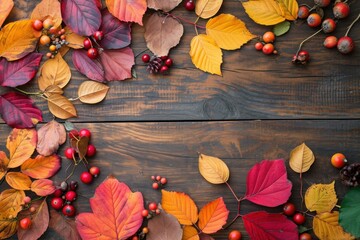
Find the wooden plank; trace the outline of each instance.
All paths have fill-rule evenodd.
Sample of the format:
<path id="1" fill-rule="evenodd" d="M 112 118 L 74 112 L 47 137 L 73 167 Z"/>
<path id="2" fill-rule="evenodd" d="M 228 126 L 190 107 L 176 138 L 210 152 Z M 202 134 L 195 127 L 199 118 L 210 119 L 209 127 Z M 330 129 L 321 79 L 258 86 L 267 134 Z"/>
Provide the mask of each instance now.
<path id="1" fill-rule="evenodd" d="M 110 174 L 129 185 L 133 191 L 141 191 L 147 203 L 161 200 L 161 194 L 151 188 L 150 176 L 158 174 L 168 178 L 167 190 L 181 191 L 190 195 L 200 208 L 210 201 L 218 197 L 223 196 L 228 208 L 231 212 L 230 219 L 235 216 L 237 205 L 235 200 L 225 185 L 212 185 L 205 181 L 199 173 L 197 159 L 198 152 L 219 157 L 224 160 L 231 170 L 229 182 L 239 196 L 244 195 L 246 188 L 246 175 L 249 169 L 256 163 L 264 159 L 288 159 L 290 150 L 305 141 L 315 154 L 316 160 L 309 172 L 303 174 L 304 184 L 304 191 L 313 183 L 329 183 L 336 179 L 336 190 L 341 200 L 347 190 L 339 182 L 338 170 L 333 168 L 330 164 L 330 157 L 336 152 L 343 152 L 351 162 L 359 161 L 360 122 L 353 120 L 344 121 L 336 120 L 310 120 L 298 121 L 294 120 L 270 121 L 213 122 L 159 123 L 75 123 L 77 129 L 86 128 L 91 129 L 92 135 L 91 141 L 97 148 L 97 156 L 89 160 L 90 164 L 100 166 L 102 173 L 90 187 L 80 183 L 79 192 L 80 196 L 75 204 L 79 212 L 89 211 L 88 199 L 93 195 L 95 187 Z M 291 200 L 300 208 L 299 183 L 299 175 L 288 169 L 288 176 L 293 185 Z M 245 214 L 253 211 L 264 210 L 275 212 L 280 212 L 282 208 L 263 208 L 243 200 L 241 204 L 241 213 Z M 11 129 L 4 125 L 0 125 L 0 150 L 6 151 L 5 146 L 6 138 Z M 60 174 L 54 178 L 60 182 L 69 163 L 62 153 L 67 144 L 62 147 L 60 154 L 63 158 L 63 166 Z M 225 239 L 229 230 L 224 230 L 214 235 L 216 239 Z M 72 179 L 78 179 L 79 174 L 85 169 L 83 165 L 79 165 Z M 240 219 L 230 229 L 239 228 L 247 236 Z M 311 226 L 311 219 L 308 217 L 306 225 Z M 49 239 L 50 235 L 45 235 L 43 239 Z"/>

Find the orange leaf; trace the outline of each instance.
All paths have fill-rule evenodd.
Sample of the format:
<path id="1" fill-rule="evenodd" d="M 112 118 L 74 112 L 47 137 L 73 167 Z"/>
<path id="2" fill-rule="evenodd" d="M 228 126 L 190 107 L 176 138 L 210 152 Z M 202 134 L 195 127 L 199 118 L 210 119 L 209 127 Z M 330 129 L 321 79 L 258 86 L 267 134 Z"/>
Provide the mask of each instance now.
<path id="1" fill-rule="evenodd" d="M 29 176 L 19 172 L 10 172 L 8 173 L 7 173 L 5 178 L 7 183 L 13 188 L 19 190 L 30 190 L 30 186 L 32 182 Z"/>
<path id="2" fill-rule="evenodd" d="M 200 210 L 199 217 L 199 221 L 198 225 L 202 232 L 205 233 L 209 234 L 214 233 L 221 229 L 222 226 L 225 225 L 229 214 L 229 210 L 227 209 L 222 197 L 219 198 L 207 204 Z"/>
<path id="3" fill-rule="evenodd" d="M 138 0 L 134 1 L 122 0 L 106 0 L 106 6 L 107 6 L 110 13 L 117 18 L 122 21 L 129 22 L 135 22 L 143 26 L 142 22 L 142 18 L 147 8 L 147 4 L 146 0 Z"/>
<path id="4" fill-rule="evenodd" d="M 14 5 L 14 4 L 13 0 L 2 0 L 0 3 L 0 27 L 1 27 L 5 20 L 8 16 L 12 9 Z"/>
<path id="5" fill-rule="evenodd" d="M 37 133 L 35 129 L 18 129 L 14 128 L 8 137 L 6 146 L 10 153 L 8 168 L 15 168 L 19 166 L 25 161 L 30 158 L 34 151 L 37 143 Z"/>
<path id="6" fill-rule="evenodd" d="M 0 152 L 0 180 L 4 177 L 6 173 L 8 168 L 7 168 L 9 161 L 9 159 L 7 157 L 5 152 L 1 151 Z"/>
<path id="7" fill-rule="evenodd" d="M 12 189 L 7 189 L 0 193 L 0 216 L 7 218 L 11 218 L 11 217 L 15 218 L 20 211 L 22 210 L 22 206 L 25 196 L 25 195 L 24 191 L 20 190 Z M 1 226 L 0 229 L 2 229 Z"/>
<path id="8" fill-rule="evenodd" d="M 57 0 L 42 0 L 34 9 L 31 15 L 31 19 L 36 20 L 34 19 L 44 20 L 50 16 L 54 22 L 54 27 L 58 27 L 60 26 L 62 22 L 61 11 L 60 2 Z"/>
<path id="9" fill-rule="evenodd" d="M 35 192 L 38 196 L 47 196 L 53 193 L 56 189 L 54 185 L 52 180 L 46 179 L 39 179 L 41 180 L 36 180 L 30 185 L 31 191 Z"/>
<path id="10" fill-rule="evenodd" d="M 66 40 L 69 44 L 67 46 L 72 48 L 75 49 L 80 49 L 84 47 L 83 43 L 86 38 L 74 32 L 67 26 L 64 28 L 66 32 Z M 63 48 L 62 46 L 61 50 Z"/>
<path id="11" fill-rule="evenodd" d="M 183 233 L 182 240 L 199 240 L 200 238 L 198 234 L 198 232 L 193 226 L 187 225 L 183 227 Z"/>
<path id="12" fill-rule="evenodd" d="M 72 117 L 76 117 L 77 115 L 75 107 L 69 99 L 59 94 L 52 94 L 47 98 L 48 102 L 48 106 L 51 113 L 57 117 L 63 119 L 67 119 Z"/>
<path id="13" fill-rule="evenodd" d="M 6 218 L 2 216 L 0 216 L 0 239 L 6 239 L 10 237 L 16 233 L 18 225 L 16 219 L 11 218 L 11 219 Z"/>
<path id="14" fill-rule="evenodd" d="M 26 161 L 22 164 L 21 169 L 22 173 L 23 173 L 33 178 L 38 179 L 50 178 L 51 177 L 60 169 L 61 165 L 61 161 L 59 156 L 55 154 L 50 156 L 44 157 L 46 156 L 39 155 L 34 159 L 31 158 Z"/>
<path id="15" fill-rule="evenodd" d="M 177 218 L 180 223 L 180 224 L 187 225 L 192 225 L 196 223 L 198 219 L 198 211 L 197 207 L 194 202 L 187 194 L 179 192 L 171 192 L 164 190 L 162 190 L 162 203 L 161 203 L 163 208 L 167 213 L 171 214 Z"/>

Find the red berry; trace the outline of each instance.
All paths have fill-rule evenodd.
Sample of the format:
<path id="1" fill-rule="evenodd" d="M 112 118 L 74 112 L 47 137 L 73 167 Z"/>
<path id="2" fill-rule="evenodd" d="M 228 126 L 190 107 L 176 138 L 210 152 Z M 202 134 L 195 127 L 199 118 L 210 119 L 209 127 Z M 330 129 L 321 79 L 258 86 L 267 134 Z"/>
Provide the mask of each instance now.
<path id="1" fill-rule="evenodd" d="M 70 190 L 74 190 L 72 191 L 76 190 L 76 189 L 78 186 L 78 182 L 73 180 L 70 182 Z"/>
<path id="2" fill-rule="evenodd" d="M 171 67 L 173 64 L 173 60 L 170 58 L 169 58 L 165 60 L 165 64 L 166 66 Z"/>
<path id="3" fill-rule="evenodd" d="M 93 177 L 90 173 L 85 171 L 86 172 L 84 172 L 80 175 L 80 179 L 83 183 L 88 184 L 90 184 L 92 182 L 93 178 Z"/>
<path id="4" fill-rule="evenodd" d="M 167 179 L 164 177 L 160 179 L 160 183 L 164 185 L 165 184 L 167 183 Z"/>
<path id="5" fill-rule="evenodd" d="M 228 236 L 228 240 L 240 240 L 242 236 L 240 231 L 236 230 L 232 230 L 229 234 Z"/>
<path id="6" fill-rule="evenodd" d="M 62 210 L 62 212 L 65 216 L 70 217 L 74 216 L 75 214 L 75 207 L 73 205 L 67 204 L 69 205 L 65 205 Z"/>
<path id="7" fill-rule="evenodd" d="M 66 200 L 71 202 L 76 200 L 77 195 L 75 191 L 69 190 L 71 191 L 69 191 L 65 194 L 65 198 Z"/>
<path id="8" fill-rule="evenodd" d="M 31 202 L 31 198 L 29 196 L 25 196 L 23 200 L 24 204 L 27 204 Z"/>
<path id="9" fill-rule="evenodd" d="M 254 46 L 257 51 L 261 51 L 264 45 L 262 44 L 264 43 L 258 42 L 254 45 Z"/>
<path id="10" fill-rule="evenodd" d="M 86 137 L 90 139 L 91 135 L 91 134 L 90 130 L 86 129 L 81 129 L 79 132 L 79 136 L 82 137 Z"/>
<path id="11" fill-rule="evenodd" d="M 96 31 L 93 36 L 97 41 L 99 41 L 103 39 L 104 35 L 102 31 Z"/>
<path id="12" fill-rule="evenodd" d="M 271 43 L 275 41 L 275 34 L 273 32 L 269 31 L 267 32 L 265 32 L 262 37 L 262 40 L 266 43 Z"/>
<path id="13" fill-rule="evenodd" d="M 337 42 L 338 42 L 337 38 L 334 36 L 330 36 L 326 37 L 323 44 L 325 47 L 331 49 L 329 48 L 333 48 L 337 46 Z"/>
<path id="14" fill-rule="evenodd" d="M 146 209 L 145 208 L 142 212 L 142 215 L 143 217 L 147 217 L 149 215 L 149 211 Z"/>
<path id="15" fill-rule="evenodd" d="M 20 227 L 25 230 L 30 228 L 32 223 L 30 218 L 28 217 L 24 217 L 26 218 L 21 219 L 19 223 Z"/>
<path id="16" fill-rule="evenodd" d="M 148 63 L 150 60 L 150 55 L 148 54 L 143 54 L 142 56 L 142 60 L 144 63 Z"/>
<path id="17" fill-rule="evenodd" d="M 76 150 L 74 148 L 70 147 L 66 148 L 64 153 L 66 158 L 72 160 L 73 160 L 76 153 Z"/>
<path id="18" fill-rule="evenodd" d="M 185 5 L 185 9 L 189 11 L 193 11 L 195 8 L 195 4 L 192 0 L 188 0 L 187 2 L 186 0 L 184 7 Z"/>
<path id="19" fill-rule="evenodd" d="M 156 215 L 158 215 L 162 212 L 161 211 L 159 208 L 155 210 Z"/>
<path id="20" fill-rule="evenodd" d="M 63 195 L 63 191 L 59 188 L 55 190 L 53 194 L 54 197 L 61 197 Z"/>
<path id="21" fill-rule="evenodd" d="M 63 204 L 63 199 L 60 197 L 54 197 L 53 200 L 52 198 L 50 203 L 52 207 L 56 210 L 58 210 L 62 208 Z"/>
<path id="22" fill-rule="evenodd" d="M 317 6 L 322 7 L 327 7 L 331 2 L 331 0 L 314 0 L 314 2 Z"/>
<path id="23" fill-rule="evenodd" d="M 293 221 L 297 224 L 300 225 L 304 223 L 305 223 L 305 221 L 306 219 L 304 215 L 300 213 L 296 213 L 293 217 Z"/>
<path id="24" fill-rule="evenodd" d="M 339 168 L 340 168 L 344 167 L 347 162 L 347 160 L 344 154 L 340 153 L 335 153 L 331 158 L 331 163 L 334 167 Z"/>
<path id="25" fill-rule="evenodd" d="M 91 157 L 95 155 L 96 153 L 96 147 L 94 145 L 90 144 L 89 144 L 87 148 L 86 156 L 89 157 Z"/>
<path id="26" fill-rule="evenodd" d="M 132 237 L 131 240 L 139 240 L 139 237 L 135 235 L 135 236 Z"/>
<path id="27" fill-rule="evenodd" d="M 40 20 L 36 19 L 32 24 L 33 29 L 37 31 L 41 31 L 43 28 L 43 22 Z"/>
<path id="28" fill-rule="evenodd" d="M 268 43 L 264 45 L 262 49 L 262 52 L 267 55 L 269 55 L 273 53 L 274 49 L 274 45 L 272 43 Z"/>
<path id="29" fill-rule="evenodd" d="M 295 214 L 296 208 L 294 204 L 292 203 L 286 203 L 283 207 L 283 213 L 288 216 L 291 216 Z"/>
<path id="30" fill-rule="evenodd" d="M 92 46 L 91 40 L 87 38 L 83 41 L 84 48 L 86 49 L 90 49 Z"/>
<path id="31" fill-rule="evenodd" d="M 300 6 L 299 5 L 298 14 L 298 18 L 302 19 L 306 19 L 309 15 L 310 11 L 308 7 L 304 5 Z"/>
<path id="32" fill-rule="evenodd" d="M 160 72 L 161 73 L 166 73 L 168 70 L 169 69 L 168 66 L 164 65 L 162 67 L 161 65 Z"/>
<path id="33" fill-rule="evenodd" d="M 156 211 L 157 207 L 157 203 L 153 202 L 151 202 L 148 206 L 151 211 Z"/>
<path id="34" fill-rule="evenodd" d="M 350 8 L 348 4 L 344 2 L 339 2 L 334 5 L 333 10 L 334 17 L 338 19 L 346 18 L 350 13 Z"/>
<path id="35" fill-rule="evenodd" d="M 78 139 L 79 138 L 79 134 L 77 130 L 75 129 L 74 129 L 70 131 L 69 134 L 68 133 L 70 139 Z"/>
<path id="36" fill-rule="evenodd" d="M 88 57 L 92 59 L 96 59 L 97 58 L 99 54 L 97 49 L 95 48 L 90 48 L 89 50 L 88 48 L 87 55 Z"/>
<path id="37" fill-rule="evenodd" d="M 354 42 L 353 42 L 352 38 L 351 38 L 347 36 L 343 36 L 345 37 L 341 37 L 338 41 L 337 46 L 338 51 L 343 54 L 347 54 L 353 51 L 353 50 L 355 46 Z"/>
<path id="38" fill-rule="evenodd" d="M 336 23 L 333 19 L 329 18 L 325 19 L 322 23 L 322 29 L 324 33 L 330 33 L 334 31 L 336 27 Z"/>
<path id="39" fill-rule="evenodd" d="M 294 62 L 298 62 L 303 64 L 307 63 L 310 59 L 310 56 L 308 52 L 304 50 L 301 50 L 296 57 L 295 55 L 293 61 Z"/>
<path id="40" fill-rule="evenodd" d="M 166 56 L 162 56 L 159 58 L 163 61 L 166 61 L 168 58 L 168 56 L 164 55 Z"/>
<path id="41" fill-rule="evenodd" d="M 299 240 L 312 240 L 312 238 L 311 234 L 307 233 L 303 233 L 299 235 Z"/>
<path id="42" fill-rule="evenodd" d="M 161 180 L 161 176 L 159 174 L 157 177 L 156 175 L 156 180 L 159 181 Z"/>
<path id="43" fill-rule="evenodd" d="M 159 184 L 156 182 L 155 181 L 152 185 L 152 188 L 156 190 L 157 189 L 159 188 Z"/>
<path id="44" fill-rule="evenodd" d="M 317 13 L 311 13 L 307 18 L 307 22 L 308 26 L 313 27 L 317 27 L 321 25 L 321 16 Z"/>
<path id="45" fill-rule="evenodd" d="M 94 166 L 89 169 L 90 174 L 94 176 L 95 177 L 97 177 L 100 173 L 100 168 L 96 166 Z"/>

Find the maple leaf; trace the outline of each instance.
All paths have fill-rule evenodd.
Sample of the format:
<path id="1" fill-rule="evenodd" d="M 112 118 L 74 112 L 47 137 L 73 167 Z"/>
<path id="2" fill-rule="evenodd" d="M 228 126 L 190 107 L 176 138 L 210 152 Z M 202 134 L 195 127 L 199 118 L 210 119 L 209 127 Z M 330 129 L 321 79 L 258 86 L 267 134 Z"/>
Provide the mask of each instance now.
<path id="1" fill-rule="evenodd" d="M 147 8 L 147 4 L 146 0 L 138 0 L 134 1 L 122 0 L 106 0 L 106 5 L 108 8 L 110 13 L 119 19 L 119 20 L 127 22 L 135 22 L 141 25 L 142 25 L 142 18 Z"/>

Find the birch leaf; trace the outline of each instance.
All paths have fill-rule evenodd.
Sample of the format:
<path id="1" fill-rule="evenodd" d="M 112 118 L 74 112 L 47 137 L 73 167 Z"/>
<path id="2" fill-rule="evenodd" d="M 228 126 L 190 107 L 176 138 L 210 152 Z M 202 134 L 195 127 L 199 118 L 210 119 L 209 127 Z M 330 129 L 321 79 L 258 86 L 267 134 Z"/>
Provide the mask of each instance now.
<path id="1" fill-rule="evenodd" d="M 219 10 L 222 5 L 223 1 L 224 0 L 196 0 L 195 13 L 200 17 L 204 19 L 207 19 L 215 15 Z"/>
<path id="2" fill-rule="evenodd" d="M 199 154 L 199 170 L 201 175 L 209 182 L 213 184 L 221 184 L 226 182 L 229 178 L 230 173 L 229 169 L 225 163 L 220 159 L 215 157 L 209 156 L 203 154 Z"/>
<path id="3" fill-rule="evenodd" d="M 109 89 L 110 88 L 106 85 L 98 82 L 90 81 L 84 81 L 80 86 L 78 90 L 78 96 L 81 102 L 91 104 L 95 104 L 102 101 L 106 96 Z"/>
<path id="4" fill-rule="evenodd" d="M 326 212 L 319 215 L 316 215 L 313 219 L 313 230 L 315 234 L 319 239 L 334 240 L 346 240 L 355 239 L 353 236 L 348 233 L 347 234 L 339 224 L 339 212 L 335 211 L 331 213 L 330 212 Z"/>
<path id="5" fill-rule="evenodd" d="M 303 173 L 309 170 L 311 166 L 314 162 L 315 161 L 315 157 L 313 153 L 309 147 L 304 143 L 302 143 L 302 144 L 293 149 L 290 154 L 290 158 L 289 162 L 290 168 L 294 171 L 298 173 Z"/>
<path id="6" fill-rule="evenodd" d="M 308 188 L 305 194 L 305 202 L 306 208 L 310 211 L 315 211 L 318 213 L 329 212 L 334 208 L 336 204 L 338 199 L 337 198 L 334 185 L 335 181 L 331 182 L 333 183 L 327 184 L 314 184 Z"/>

